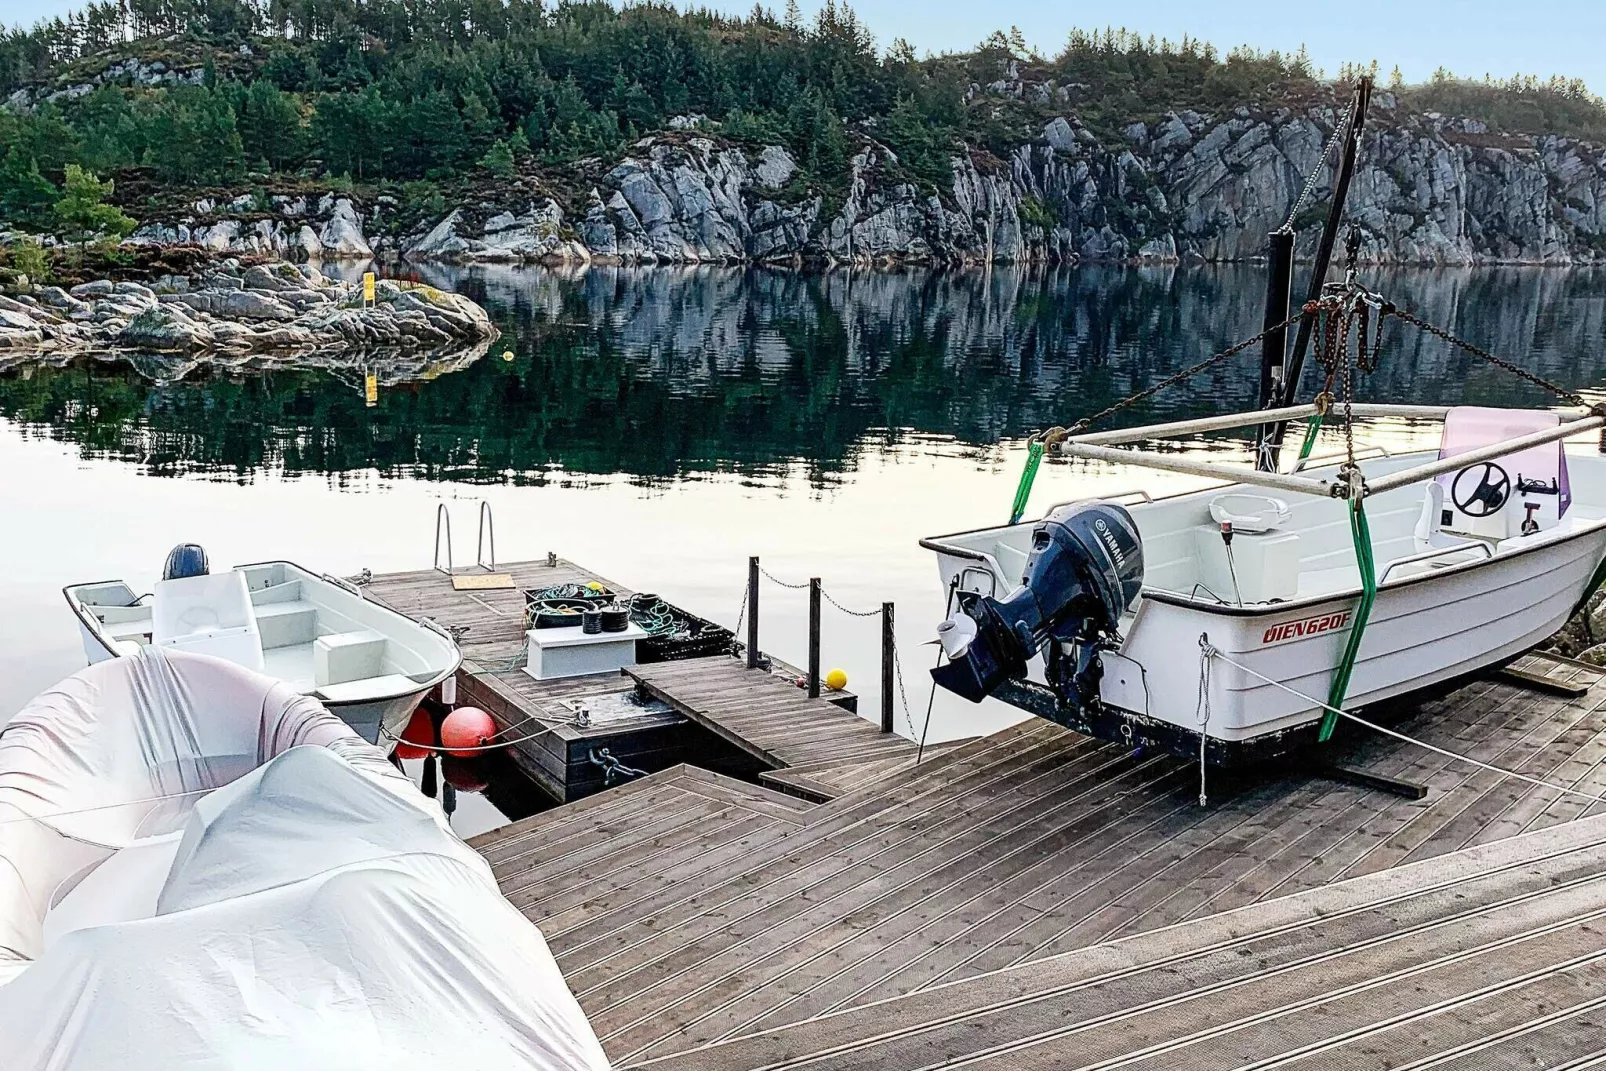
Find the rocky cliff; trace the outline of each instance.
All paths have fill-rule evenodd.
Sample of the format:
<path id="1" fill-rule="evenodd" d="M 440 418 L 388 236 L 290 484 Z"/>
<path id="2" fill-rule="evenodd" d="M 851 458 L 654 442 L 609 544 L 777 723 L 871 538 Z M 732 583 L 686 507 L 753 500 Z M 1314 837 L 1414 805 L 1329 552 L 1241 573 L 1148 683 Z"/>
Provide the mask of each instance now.
<path id="1" fill-rule="evenodd" d="M 1302 110 L 1208 116 L 1188 111 L 1126 126 L 1117 138 L 1097 136 L 1070 113 L 1048 120 L 1038 136 L 1001 156 L 974 149 L 952 159 L 952 179 L 935 187 L 913 180 L 890 149 L 868 140 L 852 159 L 845 188 L 827 192 L 805 179 L 783 147 L 742 148 L 706 133 L 672 132 L 644 139 L 614 166 L 596 165 L 577 193 L 547 195 L 539 174 L 513 192 L 483 195 L 421 225 L 403 226 L 394 199 L 274 198 L 265 206 L 249 196 L 224 205 L 198 202 L 193 213 L 142 227 L 136 241 L 197 243 L 216 250 L 321 259 L 397 254 L 415 261 L 660 264 L 801 261 L 866 264 L 886 262 L 982 263 L 1241 260 L 1261 254 L 1266 232 L 1283 222 L 1338 119 L 1334 107 L 1316 103 Z M 1577 140 L 1492 134 L 1476 121 L 1408 112 L 1380 92 L 1351 197 L 1351 214 L 1361 227 L 1366 260 L 1416 264 L 1593 263 L 1606 259 L 1606 150 Z M 1324 177 L 1299 223 L 1318 219 L 1328 183 Z"/>

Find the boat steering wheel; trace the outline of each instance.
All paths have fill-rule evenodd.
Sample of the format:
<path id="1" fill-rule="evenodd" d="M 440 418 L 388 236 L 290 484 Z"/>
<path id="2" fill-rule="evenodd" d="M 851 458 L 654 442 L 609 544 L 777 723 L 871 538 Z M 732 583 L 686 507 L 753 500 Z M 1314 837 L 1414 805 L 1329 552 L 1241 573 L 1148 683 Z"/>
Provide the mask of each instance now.
<path id="1" fill-rule="evenodd" d="M 1511 490 L 1511 479 L 1505 469 L 1492 461 L 1486 461 L 1460 470 L 1452 483 L 1451 496 L 1454 505 L 1468 516 L 1475 518 L 1487 517 L 1499 511 L 1509 499 Z M 1463 482 L 1469 474 L 1477 474 L 1477 483 L 1463 494 Z"/>

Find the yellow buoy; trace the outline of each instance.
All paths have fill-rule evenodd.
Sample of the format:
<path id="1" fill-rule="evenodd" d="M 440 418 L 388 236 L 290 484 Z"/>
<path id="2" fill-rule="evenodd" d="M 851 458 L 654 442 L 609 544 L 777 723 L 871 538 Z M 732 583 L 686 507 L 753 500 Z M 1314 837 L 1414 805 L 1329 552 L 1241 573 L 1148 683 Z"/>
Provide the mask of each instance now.
<path id="1" fill-rule="evenodd" d="M 825 676 L 824 681 L 828 689 L 835 691 L 843 690 L 847 686 L 848 680 L 847 674 L 841 668 L 833 668 Z"/>
<path id="2" fill-rule="evenodd" d="M 511 362 L 516 358 L 512 350 L 505 350 L 502 355 L 502 359 L 506 362 Z"/>
<path id="3" fill-rule="evenodd" d="M 593 592 L 601 592 L 605 589 L 600 582 L 592 581 L 586 585 L 587 589 Z"/>

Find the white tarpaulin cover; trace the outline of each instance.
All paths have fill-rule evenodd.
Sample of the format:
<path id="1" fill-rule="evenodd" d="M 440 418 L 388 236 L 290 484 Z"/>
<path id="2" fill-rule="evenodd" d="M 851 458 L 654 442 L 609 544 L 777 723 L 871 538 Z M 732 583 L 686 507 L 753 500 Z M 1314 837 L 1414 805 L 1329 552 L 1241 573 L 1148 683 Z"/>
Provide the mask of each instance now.
<path id="1" fill-rule="evenodd" d="M 371 747 L 315 702 L 270 679 L 218 660 L 146 647 L 138 655 L 98 663 L 37 698 L 0 733 L 0 1058 L 6 1071 L 190 1071 L 201 1068 L 299 1071 L 430 1068 L 603 1069 L 607 1060 L 538 931 L 502 898 L 485 862 L 451 833 L 437 809 Z M 210 788 L 218 790 L 155 803 L 151 798 Z"/>

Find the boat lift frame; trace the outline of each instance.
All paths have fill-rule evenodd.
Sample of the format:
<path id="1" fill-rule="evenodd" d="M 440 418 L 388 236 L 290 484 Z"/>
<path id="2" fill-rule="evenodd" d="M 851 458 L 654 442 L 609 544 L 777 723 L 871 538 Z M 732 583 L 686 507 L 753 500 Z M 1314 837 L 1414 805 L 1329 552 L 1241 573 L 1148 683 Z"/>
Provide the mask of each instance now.
<path id="1" fill-rule="evenodd" d="M 1495 459 L 1606 427 L 1606 417 L 1591 410 L 1563 409 L 1563 420 L 1557 427 L 1501 441 L 1365 481 L 1356 474 L 1354 487 L 1342 470 L 1337 479 L 1266 471 L 1185 457 L 1149 454 L 1115 448 L 1121 444 L 1306 419 L 1318 413 L 1317 405 L 1305 404 L 1071 436 L 1055 445 L 1059 455 L 1148 468 L 1256 486 L 1288 493 L 1345 499 L 1368 496 L 1425 481 L 1479 462 Z M 1348 408 L 1353 417 L 1444 420 L 1451 407 L 1439 406 L 1357 403 Z"/>

